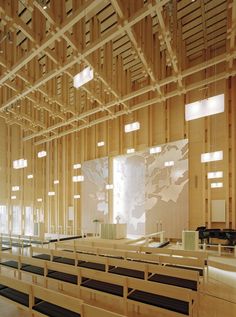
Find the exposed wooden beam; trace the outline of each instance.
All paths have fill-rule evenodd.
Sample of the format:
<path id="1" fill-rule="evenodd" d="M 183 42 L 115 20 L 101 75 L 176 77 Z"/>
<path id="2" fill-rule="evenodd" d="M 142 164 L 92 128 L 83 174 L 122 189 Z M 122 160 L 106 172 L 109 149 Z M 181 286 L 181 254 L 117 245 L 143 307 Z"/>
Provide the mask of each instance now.
<path id="1" fill-rule="evenodd" d="M 125 110 L 120 111 L 114 115 L 108 115 L 102 118 L 97 119 L 93 121 L 75 128 L 70 129 L 60 133 L 55 136 L 49 137 L 36 142 L 35 141 L 35 145 L 38 145 L 46 143 L 61 137 L 90 127 L 106 121 L 111 120 L 120 116 L 122 116 L 127 113 L 126 112 Z M 201 80 L 193 84 L 187 85 L 185 89 L 182 92 L 183 94 L 187 92 L 191 91 L 204 86 L 211 83 L 225 79 L 230 78 L 228 77 L 236 75 L 236 70 L 234 70 L 230 73 L 226 72 L 223 72 L 217 75 L 218 76 L 213 76 L 204 80 Z M 144 108 L 150 105 L 158 103 L 163 101 L 163 99 L 159 97 L 157 97 L 152 99 L 148 100 L 136 105 L 129 110 L 132 112 Z M 175 90 L 175 91 L 170 92 L 165 96 L 165 100 L 181 95 L 179 90 Z"/>
<path id="2" fill-rule="evenodd" d="M 89 12 L 93 12 L 94 10 L 100 3 L 104 1 L 105 0 L 98 0 L 94 1 L 92 0 L 88 0 L 82 7 L 78 9 L 69 16 L 62 24 L 59 30 L 58 30 L 54 33 L 52 35 L 50 34 L 46 37 L 38 47 L 33 49 L 28 53 L 24 56 L 12 66 L 8 73 L 0 77 L 0 84 L 2 84 L 30 61 L 35 57 L 38 55 L 54 42 L 58 39 L 66 32 L 76 23 L 88 14 Z"/>
<path id="3" fill-rule="evenodd" d="M 220 57 L 214 58 L 208 61 L 195 66 L 183 71 L 182 77 L 185 78 L 201 71 L 207 68 L 218 64 L 228 60 L 229 56 L 226 54 L 222 54 Z M 144 88 L 133 92 L 125 96 L 123 96 L 121 100 L 116 100 L 105 105 L 104 104 L 104 108 L 109 108 L 121 102 L 124 102 L 146 93 L 155 89 L 155 86 L 151 85 Z M 66 122 L 65 123 L 59 123 L 46 129 L 25 137 L 24 140 L 25 141 L 39 136 L 46 132 L 49 132 L 53 130 L 61 127 L 66 126 Z M 97 107 L 81 114 L 79 116 L 75 116 L 68 120 L 67 123 L 71 123 L 85 118 L 100 111 L 100 107 Z M 169 78 L 159 82 L 160 86 L 164 86 L 172 82 L 174 78 L 170 77 Z M 166 94 L 157 100 L 165 100 L 171 95 Z M 179 94 L 182 94 L 187 92 L 189 88 L 183 88 L 185 89 L 179 90 Z M 228 73 L 224 73 L 227 79 L 230 75 Z M 214 76 L 213 76 L 209 82 L 213 82 Z M 236 50 L 234 53 L 234 58 L 236 58 Z M 173 96 L 179 95 L 173 92 Z M 216 82 L 218 79 L 215 75 Z M 194 87 L 199 87 L 194 84 Z M 124 114 L 128 112 L 124 111 Z M 203 87 L 202 81 L 201 84 Z"/>

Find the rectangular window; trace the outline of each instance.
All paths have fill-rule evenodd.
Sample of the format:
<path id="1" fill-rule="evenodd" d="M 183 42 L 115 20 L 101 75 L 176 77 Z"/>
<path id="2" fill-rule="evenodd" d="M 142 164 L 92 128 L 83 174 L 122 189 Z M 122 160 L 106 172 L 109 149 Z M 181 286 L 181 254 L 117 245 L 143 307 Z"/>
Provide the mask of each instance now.
<path id="1" fill-rule="evenodd" d="M 24 225 L 24 229 L 25 235 L 33 235 L 34 233 L 34 225 L 33 212 L 32 207 L 28 206 L 26 206 L 25 209 Z"/>
<path id="2" fill-rule="evenodd" d="M 0 233 L 3 233 L 8 234 L 8 216 L 7 207 L 3 205 L 0 205 Z"/>
<path id="3" fill-rule="evenodd" d="M 214 96 L 207 99 L 202 100 L 185 105 L 185 120 L 187 121 L 196 119 L 224 112 L 224 93 L 220 95 Z"/>
<path id="4" fill-rule="evenodd" d="M 21 232 L 21 221 L 22 219 L 21 210 L 20 206 L 13 206 L 12 209 L 12 233 L 15 234 L 19 234 L 20 236 Z"/>

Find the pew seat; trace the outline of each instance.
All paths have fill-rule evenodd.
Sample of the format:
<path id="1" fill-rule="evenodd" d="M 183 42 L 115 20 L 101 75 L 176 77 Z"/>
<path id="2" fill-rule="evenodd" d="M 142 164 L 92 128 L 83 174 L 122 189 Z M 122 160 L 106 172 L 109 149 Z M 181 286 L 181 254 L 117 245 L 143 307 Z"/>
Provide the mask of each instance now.
<path id="1" fill-rule="evenodd" d="M 40 267 L 32 265 L 25 265 L 20 269 L 23 271 L 29 272 L 35 274 L 43 276 L 44 274 L 44 268 L 42 267 Z M 52 270 L 51 272 L 53 272 Z"/>
<path id="2" fill-rule="evenodd" d="M 0 290 L 0 295 L 7 298 L 24 306 L 28 307 L 29 305 L 29 295 L 11 288 L 7 287 L 6 287 L 3 285 L 0 286 L 2 287 Z"/>
<path id="3" fill-rule="evenodd" d="M 7 261 L 1 262 L 1 266 L 2 265 L 13 268 L 18 269 L 18 262 L 13 260 L 11 260 Z"/>
<path id="4" fill-rule="evenodd" d="M 109 270 L 109 274 L 110 273 L 126 276 L 135 278 L 144 279 L 144 272 L 137 270 L 125 268 L 119 267 L 114 267 Z"/>
<path id="5" fill-rule="evenodd" d="M 81 315 L 79 314 L 64 308 L 48 302 L 44 301 L 40 302 L 40 303 L 33 306 L 33 310 L 37 311 L 38 312 L 47 316 L 54 317 L 80 317 Z"/>
<path id="6" fill-rule="evenodd" d="M 199 272 L 199 275 L 202 276 L 203 276 L 204 270 L 199 268 L 191 267 L 187 266 L 189 267 L 178 265 L 166 264 L 165 266 L 177 268 L 181 269 L 185 269 Z"/>
<path id="7" fill-rule="evenodd" d="M 83 261 L 77 265 L 80 267 L 82 267 L 96 270 L 101 271 L 105 271 L 105 264 L 98 263 L 92 262 L 85 262 Z"/>
<path id="8" fill-rule="evenodd" d="M 131 300 L 140 302 L 146 304 L 159 307 L 165 309 L 170 310 L 174 312 L 180 313 L 185 315 L 189 315 L 189 306 L 188 302 L 168 297 L 154 294 L 138 290 L 134 290 L 131 294 L 129 294 L 127 298 Z"/>
<path id="9" fill-rule="evenodd" d="M 48 277 L 65 282 L 73 284 L 77 284 L 77 276 L 72 274 L 60 272 L 58 271 L 53 271 L 49 273 L 48 272 L 47 277 Z"/>
<path id="10" fill-rule="evenodd" d="M 57 257 L 52 260 L 55 262 L 57 262 L 65 264 L 72 265 L 74 266 L 75 264 L 75 260 L 73 259 L 62 257 Z"/>
<path id="11" fill-rule="evenodd" d="M 99 281 L 97 280 L 89 279 L 83 282 L 82 282 L 81 286 L 100 291 L 114 295 L 116 295 L 122 297 L 123 295 L 123 288 L 122 286 L 106 282 Z"/>
<path id="12" fill-rule="evenodd" d="M 197 287 L 198 285 L 197 281 L 190 280 L 182 278 L 175 277 L 171 276 L 158 274 L 155 274 L 149 278 L 149 281 L 157 282 L 175 286 L 184 288 L 191 289 L 195 291 L 197 291 Z"/>
<path id="13" fill-rule="evenodd" d="M 48 261 L 52 260 L 51 259 L 49 254 L 38 254 L 31 257 L 35 258 L 40 259 Z M 53 257 L 53 261 L 57 259 L 58 258 L 60 257 Z"/>

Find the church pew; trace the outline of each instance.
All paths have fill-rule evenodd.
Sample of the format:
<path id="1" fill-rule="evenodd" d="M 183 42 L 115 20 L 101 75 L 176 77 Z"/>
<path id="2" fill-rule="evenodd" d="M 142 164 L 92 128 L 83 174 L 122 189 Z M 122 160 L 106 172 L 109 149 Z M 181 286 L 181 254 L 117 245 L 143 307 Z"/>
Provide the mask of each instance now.
<path id="1" fill-rule="evenodd" d="M 128 280 L 127 285 L 128 289 L 133 289 L 129 293 L 127 297 L 131 302 L 138 304 L 138 306 L 143 306 L 147 308 L 151 306 L 155 306 L 158 312 L 164 313 L 168 308 L 171 312 L 170 316 L 176 316 L 174 317 L 185 315 L 192 316 L 194 307 L 197 303 L 196 300 L 193 300 L 193 294 L 190 293 L 193 291 L 185 292 L 187 291 L 174 286 L 170 292 L 166 285 L 162 285 L 158 290 L 154 287 L 154 284 L 149 284 L 152 283 L 148 281 L 136 280 L 132 280 Z"/>
<path id="2" fill-rule="evenodd" d="M 47 286 L 49 280 L 54 278 L 58 279 L 61 275 L 60 284 L 61 286 L 71 283 L 81 285 L 81 287 L 88 288 L 94 292 L 99 292 L 108 293 L 112 295 L 126 298 L 130 288 L 132 288 L 134 284 L 129 284 L 132 286 L 127 286 L 127 281 L 139 280 L 134 278 L 120 276 L 116 276 L 111 273 L 103 272 L 97 272 L 97 271 L 85 268 L 81 268 L 64 264 L 54 262 L 38 260 L 39 259 L 31 259 L 35 265 L 35 261 L 42 262 L 45 268 L 44 278 L 48 282 L 43 285 Z M 166 305 L 165 302 L 172 302 L 172 291 L 174 291 L 174 300 L 177 295 L 178 298 L 178 293 L 175 289 L 179 289 L 180 294 L 184 289 L 189 295 L 191 291 L 191 300 L 196 300 L 196 295 L 194 296 L 192 291 L 181 287 L 177 287 L 170 285 L 166 285 L 156 280 L 154 284 L 152 281 L 144 281 L 149 283 L 149 286 L 153 285 L 148 292 L 152 294 L 152 289 L 154 289 L 156 293 L 152 296 L 159 298 L 158 296 L 164 296 L 164 305 Z M 184 296 L 184 300 L 180 297 L 179 301 L 173 300 L 173 305 L 181 305 L 181 303 L 187 307 L 186 301 Z M 73 282 L 64 278 L 65 274 L 75 277 L 77 280 Z M 164 289 L 169 289 L 169 297 L 163 295 L 161 291 L 160 295 L 158 291 Z M 142 284 L 138 284 L 140 288 L 134 290 L 142 292 Z M 53 276 L 55 272 L 59 273 L 57 277 Z M 26 262 L 25 257 L 22 257 L 22 261 Z M 169 310 L 169 306 L 165 307 Z M 115 260 L 113 259 L 107 259 L 110 260 Z M 152 305 L 151 301 L 149 304 Z M 52 273 L 47 273 L 50 271 Z M 180 310 L 181 313 L 181 307 Z"/>
<path id="3" fill-rule="evenodd" d="M 197 302 L 197 297 L 192 290 L 188 290 L 173 286 L 141 280 L 139 279 L 119 277 L 110 279 L 108 274 L 103 272 L 93 273 L 94 277 L 87 269 L 81 269 L 81 275 L 88 278 L 83 282 L 81 284 L 81 288 L 87 288 L 95 293 L 95 294 L 104 292 L 109 294 L 109 296 L 115 296 L 122 297 L 122 284 L 123 286 L 123 294 L 124 302 L 131 302 L 139 306 L 146 304 L 148 309 L 153 309 L 158 312 L 163 312 L 167 316 L 181 316 L 185 315 L 192 316 L 193 305 Z M 148 302 L 146 300 L 150 297 L 153 299 Z M 139 296 L 135 295 L 139 294 Z"/>
<path id="4" fill-rule="evenodd" d="M 156 265 L 151 262 L 149 263 L 124 260 L 115 258 L 100 257 L 96 255 L 86 254 L 80 254 L 67 252 L 70 254 L 70 257 L 74 257 L 79 264 L 80 267 L 84 267 L 106 271 L 116 274 L 125 275 L 133 277 L 147 279 L 149 274 L 155 274 L 167 276 L 168 275 L 173 276 L 173 284 L 175 280 L 177 284 L 181 284 L 181 279 L 190 280 L 190 286 L 195 284 L 194 289 L 197 289 L 199 285 L 199 278 L 198 271 L 191 271 L 191 268 L 189 266 L 181 267 L 181 269 L 175 266 L 169 269 L 165 266 Z M 184 259 L 180 258 L 181 263 L 178 261 L 179 264 L 186 265 L 193 264 L 192 260 L 188 259 Z M 56 254 L 59 258 L 61 255 L 65 256 L 66 251 L 60 252 L 58 249 Z M 53 250 L 47 249 L 48 254 L 55 254 Z M 164 263 L 165 258 L 164 256 L 164 260 L 158 258 L 159 263 Z M 43 251 L 42 249 L 37 248 L 36 251 L 38 252 Z M 168 279 L 168 284 L 172 280 Z M 94 266 L 90 265 L 94 262 Z M 170 262 L 172 265 L 172 261 L 167 261 Z M 195 260 L 194 264 L 197 265 Z M 152 255 L 147 255 L 152 257 Z M 186 285 L 188 284 L 186 280 Z"/>
<path id="5" fill-rule="evenodd" d="M 45 260 L 52 261 L 69 264 L 72 265 L 76 265 L 79 263 L 78 262 L 74 253 L 72 253 L 64 251 L 58 252 L 58 250 L 41 248 L 39 247 L 31 247 L 30 250 L 30 256 L 33 257 Z M 34 255 L 34 253 L 37 253 L 37 255 Z"/>
<path id="6" fill-rule="evenodd" d="M 113 244 L 101 242 L 88 242 L 90 241 L 85 242 L 85 240 L 81 240 L 78 242 L 74 241 L 74 242 L 69 244 L 67 243 L 63 243 L 59 242 L 55 244 L 56 249 L 67 249 L 73 251 L 89 252 L 92 253 L 101 254 L 102 251 L 108 253 L 112 251 L 119 252 L 119 251 L 123 252 L 144 253 L 162 255 L 166 255 L 170 256 L 177 255 L 190 258 L 202 258 L 207 259 L 207 253 L 201 250 L 197 251 L 183 250 L 179 249 L 163 248 L 158 248 L 139 246 L 135 246 L 123 244 Z"/>
<path id="7" fill-rule="evenodd" d="M 6 252 L 0 252 L 0 264 L 6 266 L 16 269 L 18 269 L 20 256 L 19 255 Z M 1 271 L 1 267 L 0 265 L 0 269 Z"/>
<path id="8" fill-rule="evenodd" d="M 186 269 L 193 270 L 199 272 L 199 273 L 202 277 L 204 274 L 205 261 L 202 259 L 194 259 L 181 257 L 175 258 L 177 257 L 172 257 L 160 256 L 159 259 L 159 263 L 164 265 L 171 266 L 182 269 Z M 176 260 L 177 258 L 177 262 Z"/>
<path id="9" fill-rule="evenodd" d="M 31 288 L 30 284 L 25 283 L 18 280 L 14 279 L 1 275 L 0 276 L 0 296 L 1 296 L 8 301 L 12 302 L 16 302 L 18 307 L 24 310 L 28 310 L 28 308 L 32 306 L 32 298 L 30 299 Z"/>
<path id="10" fill-rule="evenodd" d="M 129 251 L 134 252 L 145 253 L 173 255 L 178 255 L 188 257 L 198 257 L 202 256 L 205 258 L 207 257 L 207 253 L 202 250 L 197 251 L 183 250 L 175 248 L 158 248 L 139 245 L 124 244 L 112 242 L 98 241 L 91 241 L 84 239 L 78 240 L 80 241 L 75 240 L 71 243 L 56 242 L 55 247 L 60 248 L 64 249 L 67 248 L 72 250 L 77 249 L 75 250 L 83 249 L 89 251 L 89 250 L 100 249 Z"/>
<path id="11" fill-rule="evenodd" d="M 41 276 L 43 277 L 46 273 L 45 265 L 44 261 L 40 261 L 36 259 L 30 257 L 11 254 L 3 253 L 2 255 L 1 253 L 1 258 L 4 258 L 4 262 L 2 259 L 0 267 L 2 265 L 11 269 L 13 269 L 14 274 L 15 278 L 17 273 L 19 279 L 21 279 L 22 273 L 29 273 L 32 279 L 32 283 L 36 283 L 37 281 L 37 277 Z"/>
<path id="12" fill-rule="evenodd" d="M 191 268 L 197 271 L 202 275 L 204 274 L 205 258 L 206 254 L 204 253 L 193 251 L 175 250 L 171 250 L 171 252 L 162 254 L 162 253 L 158 254 L 134 252 L 118 250 L 103 249 L 95 248 L 94 250 L 94 254 L 108 257 L 111 255 L 112 259 L 114 257 L 122 259 L 127 259 L 135 261 L 155 263 L 177 266 L 185 268 Z M 67 252 L 69 253 L 76 254 L 78 250 L 72 248 L 72 252 Z M 33 252 L 36 250 L 32 247 Z M 90 247 L 89 252 L 92 251 Z M 147 249 L 152 249 L 151 247 Z M 39 248 L 38 251 L 39 253 Z M 84 253 L 79 253 L 82 254 Z"/>
<path id="13" fill-rule="evenodd" d="M 31 313 L 31 315 L 35 317 L 46 316 L 54 317 L 58 316 L 75 317 L 94 317 L 98 316 L 109 317 L 123 317 L 123 315 L 119 314 L 84 303 L 83 301 L 77 298 L 35 285 L 30 284 L 22 281 L 13 279 L 2 275 L 0 275 L 0 294 L 5 300 L 15 304 L 20 308 Z"/>
<path id="14" fill-rule="evenodd" d="M 82 263 L 91 263 L 91 260 L 100 261 L 100 263 L 94 263 L 97 265 L 103 265 L 109 273 L 144 279 L 148 279 L 152 281 L 192 289 L 196 291 L 199 287 L 199 276 L 198 272 L 169 267 L 151 264 L 149 263 L 135 262 L 111 258 L 103 258 L 96 256 L 87 255 L 83 254 L 84 255 L 78 255 L 83 257 Z M 20 262 L 18 275 L 21 275 L 22 272 L 29 272 L 36 275 L 46 276 L 66 282 L 70 283 L 77 284 L 77 271 L 76 267 L 72 269 L 71 265 L 64 264 L 63 266 L 57 265 L 61 262 L 56 262 L 43 261 L 39 259 L 20 256 L 17 256 Z M 36 278 L 32 279 L 35 283 Z M 8 255 L 9 258 L 12 255 Z M 79 267 L 83 267 L 80 264 Z"/>

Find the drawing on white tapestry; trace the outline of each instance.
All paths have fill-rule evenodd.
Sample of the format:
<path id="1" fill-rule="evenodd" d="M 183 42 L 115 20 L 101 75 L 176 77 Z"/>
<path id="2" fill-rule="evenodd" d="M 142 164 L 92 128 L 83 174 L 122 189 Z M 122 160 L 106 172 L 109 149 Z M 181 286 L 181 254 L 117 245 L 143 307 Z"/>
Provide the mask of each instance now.
<path id="1" fill-rule="evenodd" d="M 118 215 L 120 219 L 120 223 L 127 223 L 127 232 L 130 234 L 144 234 L 145 230 L 145 214 L 143 213 L 145 201 L 145 184 L 144 182 L 145 170 L 142 157 L 137 155 L 133 155 L 129 156 L 121 156 L 113 158 L 113 187 L 114 185 L 113 194 L 113 221 L 115 221 Z"/>
<path id="2" fill-rule="evenodd" d="M 83 195 L 82 206 L 82 223 L 83 227 L 87 229 L 88 232 L 93 232 L 94 226 L 94 221 L 105 222 L 107 221 L 108 213 L 108 196 L 107 191 L 105 187 L 108 182 L 108 158 L 106 157 L 104 158 L 98 159 L 84 162 L 82 165 L 82 172 L 84 176 L 84 181 L 82 184 Z"/>
<path id="3" fill-rule="evenodd" d="M 161 152 L 151 155 L 149 151 L 136 152 L 134 155 L 125 155 L 114 158 L 113 163 L 113 182 L 114 186 L 113 197 L 113 220 L 115 220 L 118 214 L 122 222 L 127 222 L 127 232 L 130 234 L 146 234 L 155 232 L 161 228 L 166 231 L 166 236 L 170 238 L 177 238 L 181 237 L 181 231 L 188 227 L 188 190 L 188 140 L 183 140 L 161 145 Z"/>
<path id="4" fill-rule="evenodd" d="M 181 231 L 188 228 L 188 146 L 188 140 L 182 140 L 162 145 L 162 149 L 161 153 L 152 155 L 146 154 L 146 187 L 146 232 L 149 233 L 161 228 L 165 231 L 166 236 L 170 238 L 181 238 Z M 165 166 L 165 162 L 169 162 L 172 161 L 173 165 L 169 166 Z"/>

